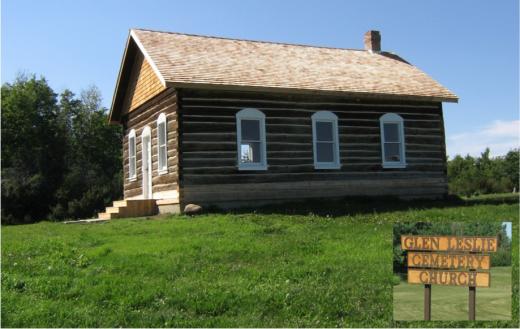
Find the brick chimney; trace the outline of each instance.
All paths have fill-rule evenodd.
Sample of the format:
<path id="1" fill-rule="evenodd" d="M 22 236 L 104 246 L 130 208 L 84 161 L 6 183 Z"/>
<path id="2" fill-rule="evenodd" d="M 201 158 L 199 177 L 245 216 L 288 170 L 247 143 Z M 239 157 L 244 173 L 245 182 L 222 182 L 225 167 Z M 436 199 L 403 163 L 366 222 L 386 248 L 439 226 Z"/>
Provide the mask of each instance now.
<path id="1" fill-rule="evenodd" d="M 364 42 L 365 50 L 372 52 L 380 52 L 381 50 L 381 40 L 380 31 L 370 30 L 365 33 L 364 38 Z"/>

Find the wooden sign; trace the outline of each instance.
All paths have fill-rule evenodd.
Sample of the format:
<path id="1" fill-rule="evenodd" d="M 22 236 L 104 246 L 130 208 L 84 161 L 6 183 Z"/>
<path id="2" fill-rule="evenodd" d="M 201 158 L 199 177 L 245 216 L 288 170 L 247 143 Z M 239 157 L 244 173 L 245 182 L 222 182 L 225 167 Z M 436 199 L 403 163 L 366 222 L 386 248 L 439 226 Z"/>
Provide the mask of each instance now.
<path id="1" fill-rule="evenodd" d="M 425 270 L 417 269 L 410 269 L 408 272 L 408 283 L 429 284 L 458 286 L 475 287 L 490 287 L 490 277 L 489 272 L 461 271 L 451 271 L 439 270 L 423 269 Z"/>
<path id="2" fill-rule="evenodd" d="M 498 241 L 497 237 L 475 237 L 453 236 L 414 236 L 406 235 L 401 237 L 401 249 L 404 250 L 429 251 L 441 251 L 464 252 L 477 252 L 482 253 L 497 252 Z"/>
<path id="3" fill-rule="evenodd" d="M 490 266 L 490 256 L 488 255 L 461 253 L 452 253 L 424 252 L 408 252 L 408 267 L 443 269 L 449 269 L 453 270 L 457 269 L 472 270 L 489 270 Z"/>
<path id="4" fill-rule="evenodd" d="M 401 239 L 401 249 L 409 251 L 407 255 L 408 275 L 408 283 L 424 285 L 424 320 L 430 320 L 431 314 L 431 285 L 464 286 L 469 288 L 469 320 L 475 320 L 476 287 L 490 287 L 490 275 L 488 271 L 490 267 L 490 256 L 486 253 L 496 252 L 498 248 L 498 237 L 440 236 L 425 236 L 403 235 Z"/>

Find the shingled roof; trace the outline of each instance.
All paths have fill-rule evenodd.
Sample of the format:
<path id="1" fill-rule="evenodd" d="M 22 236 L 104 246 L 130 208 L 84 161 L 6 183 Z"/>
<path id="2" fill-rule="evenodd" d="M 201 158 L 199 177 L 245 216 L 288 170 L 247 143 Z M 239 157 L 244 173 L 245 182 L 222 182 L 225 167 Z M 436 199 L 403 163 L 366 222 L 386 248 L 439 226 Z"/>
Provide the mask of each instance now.
<path id="1" fill-rule="evenodd" d="M 364 97 L 402 98 L 433 101 L 458 102 L 456 95 L 423 72 L 395 54 L 354 49 L 345 49 L 243 40 L 136 29 L 131 29 L 128 43 L 133 41 L 148 60 L 164 86 L 183 87 L 212 87 L 251 90 L 263 90 L 307 93 L 341 94 Z M 119 87 L 116 87 L 113 106 L 114 111 Z"/>

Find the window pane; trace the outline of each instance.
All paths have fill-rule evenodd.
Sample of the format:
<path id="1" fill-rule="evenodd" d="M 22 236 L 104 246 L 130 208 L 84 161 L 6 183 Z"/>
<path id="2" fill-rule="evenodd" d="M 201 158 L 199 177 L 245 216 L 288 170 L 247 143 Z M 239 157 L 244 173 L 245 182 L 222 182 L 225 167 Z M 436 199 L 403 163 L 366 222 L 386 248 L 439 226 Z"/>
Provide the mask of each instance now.
<path id="1" fill-rule="evenodd" d="M 316 140 L 319 141 L 333 141 L 333 133 L 332 131 L 333 127 L 332 122 L 323 122 L 317 121 L 316 124 L 316 135 L 317 133 Z"/>
<path id="2" fill-rule="evenodd" d="M 399 137 L 399 125 L 395 123 L 385 123 L 384 126 L 384 141 L 387 142 L 400 142 Z"/>
<path id="3" fill-rule="evenodd" d="M 129 155 L 130 157 L 135 156 L 135 140 L 134 138 L 130 138 L 129 141 Z"/>
<path id="4" fill-rule="evenodd" d="M 129 172 L 129 176 L 130 178 L 135 177 L 136 171 L 136 153 L 135 136 L 134 138 L 133 136 L 129 138 L 128 142 L 128 146 Z"/>
<path id="5" fill-rule="evenodd" d="M 400 162 L 400 148 L 401 144 L 399 143 L 386 143 L 384 144 L 385 156 L 385 161 L 392 162 Z"/>
<path id="6" fill-rule="evenodd" d="M 165 130 L 166 126 L 164 122 L 158 125 L 158 141 L 159 145 L 165 145 L 166 143 L 166 134 Z"/>
<path id="7" fill-rule="evenodd" d="M 334 149 L 334 143 L 326 142 L 317 142 L 316 146 L 317 154 L 317 162 L 334 162 L 334 152 L 333 147 Z"/>
<path id="8" fill-rule="evenodd" d="M 130 158 L 129 165 L 129 176 L 131 177 L 135 176 L 135 158 Z"/>
<path id="9" fill-rule="evenodd" d="M 241 120 L 241 135 L 243 140 L 250 140 L 259 141 L 260 139 L 260 121 L 258 120 Z"/>
<path id="10" fill-rule="evenodd" d="M 241 162 L 244 163 L 260 163 L 261 161 L 260 142 L 249 142 L 245 143 L 241 143 Z"/>
<path id="11" fill-rule="evenodd" d="M 159 147 L 159 160 L 158 158 L 159 164 L 159 169 L 166 169 L 166 156 L 167 158 L 166 150 L 166 146 L 164 145 Z"/>

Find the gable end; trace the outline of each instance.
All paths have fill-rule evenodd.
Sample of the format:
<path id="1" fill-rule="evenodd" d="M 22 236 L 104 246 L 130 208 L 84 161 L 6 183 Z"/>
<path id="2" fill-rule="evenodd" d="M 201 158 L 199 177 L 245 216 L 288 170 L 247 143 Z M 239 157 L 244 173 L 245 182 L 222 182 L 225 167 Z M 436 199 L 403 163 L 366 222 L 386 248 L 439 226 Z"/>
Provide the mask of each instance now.
<path id="1" fill-rule="evenodd" d="M 128 85 L 125 92 L 125 95 L 121 113 L 123 115 L 132 111 L 144 103 L 164 90 L 165 88 L 160 81 L 148 61 L 141 52 L 137 52 L 131 71 Z"/>
<path id="2" fill-rule="evenodd" d="M 131 112 L 146 102 L 166 89 L 166 85 L 158 74 L 152 62 L 132 35 L 130 35 L 127 44 L 120 69 L 112 104 L 109 120 L 110 123 L 119 123 L 122 116 Z"/>

